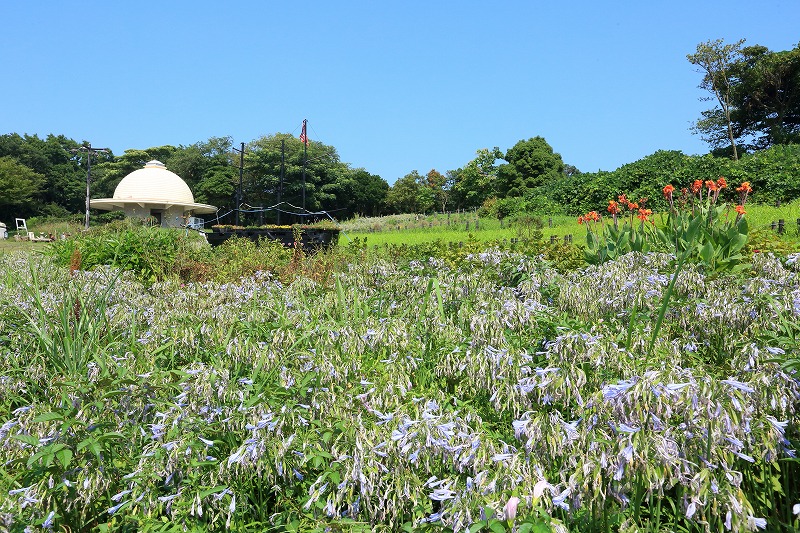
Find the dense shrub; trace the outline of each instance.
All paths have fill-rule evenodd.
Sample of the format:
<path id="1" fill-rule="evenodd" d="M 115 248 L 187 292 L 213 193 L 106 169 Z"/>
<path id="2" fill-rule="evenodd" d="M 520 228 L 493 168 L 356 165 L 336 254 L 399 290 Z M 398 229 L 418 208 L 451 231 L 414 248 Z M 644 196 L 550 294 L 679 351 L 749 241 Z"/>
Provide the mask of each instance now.
<path id="1" fill-rule="evenodd" d="M 635 162 L 621 166 L 612 172 L 601 171 L 567 176 L 545 188 L 535 189 L 533 194 L 542 202 L 548 202 L 561 207 L 565 214 L 576 215 L 601 208 L 610 200 L 625 191 L 633 199 L 649 198 L 648 207 L 654 210 L 664 210 L 667 206 L 660 191 L 665 184 L 690 183 L 698 179 L 704 181 L 724 176 L 730 183 L 750 182 L 758 194 L 752 200 L 763 203 L 787 202 L 800 197 L 800 145 L 781 145 L 751 154 L 744 154 L 739 161 L 709 155 L 688 156 L 678 151 L 658 151 Z"/>
<path id="2" fill-rule="evenodd" d="M 170 277 L 174 271 L 178 255 L 187 255 L 191 240 L 199 238 L 192 234 L 156 227 L 147 227 L 128 221 L 120 221 L 82 233 L 65 240 L 59 240 L 50 244 L 44 253 L 54 256 L 61 265 L 70 265 L 71 269 L 90 270 L 99 265 L 107 265 L 134 272 L 140 280 L 150 283 Z"/>

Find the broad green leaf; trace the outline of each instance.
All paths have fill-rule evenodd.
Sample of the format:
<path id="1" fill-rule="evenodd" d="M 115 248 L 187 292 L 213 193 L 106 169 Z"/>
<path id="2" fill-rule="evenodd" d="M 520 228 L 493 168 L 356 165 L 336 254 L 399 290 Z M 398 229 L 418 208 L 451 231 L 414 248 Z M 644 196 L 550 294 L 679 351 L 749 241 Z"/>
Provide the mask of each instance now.
<path id="1" fill-rule="evenodd" d="M 55 453 L 56 457 L 61 464 L 64 469 L 67 469 L 73 457 L 73 453 L 71 449 L 64 447 L 66 448 L 62 449 Z"/>
<path id="2" fill-rule="evenodd" d="M 223 485 L 220 485 L 200 492 L 198 496 L 202 499 L 203 499 L 209 496 L 209 495 L 217 493 L 222 491 L 226 489 L 227 487 Z"/>
<path id="3" fill-rule="evenodd" d="M 714 257 L 714 249 L 713 245 L 709 242 L 708 242 L 700 248 L 699 255 L 700 257 L 706 264 L 711 265 Z"/>
<path id="4" fill-rule="evenodd" d="M 12 435 L 11 438 L 30 445 L 34 446 L 38 446 L 40 443 L 39 439 L 34 436 L 30 435 L 18 434 L 20 435 Z"/>
<path id="5" fill-rule="evenodd" d="M 34 418 L 32 422 L 43 422 L 55 420 L 60 420 L 64 418 L 63 414 L 54 412 L 49 412 L 40 415 Z"/>
<path id="6" fill-rule="evenodd" d="M 497 533 L 504 533 L 508 530 L 506 528 L 501 521 L 497 520 L 490 520 L 489 523 L 489 528 L 492 532 Z"/>

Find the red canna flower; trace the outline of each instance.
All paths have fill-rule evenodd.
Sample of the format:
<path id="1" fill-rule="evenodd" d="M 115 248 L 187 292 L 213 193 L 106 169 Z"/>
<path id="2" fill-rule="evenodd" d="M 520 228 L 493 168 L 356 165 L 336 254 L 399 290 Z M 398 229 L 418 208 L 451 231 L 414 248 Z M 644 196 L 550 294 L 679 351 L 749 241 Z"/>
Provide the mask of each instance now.
<path id="1" fill-rule="evenodd" d="M 673 191 L 676 189 L 670 183 L 663 188 L 663 193 L 666 199 L 670 199 L 672 197 Z"/>
<path id="2" fill-rule="evenodd" d="M 617 202 L 613 200 L 610 200 L 608 204 L 608 209 L 607 207 L 608 212 L 612 214 L 612 215 L 616 215 L 620 213 L 619 206 Z"/>
<path id="3" fill-rule="evenodd" d="M 714 192 L 718 190 L 717 184 L 715 181 L 711 180 L 707 180 L 705 183 L 706 188 L 710 191 L 708 192 Z"/>
<path id="4" fill-rule="evenodd" d="M 735 210 L 739 216 L 745 215 L 746 213 L 744 206 L 740 205 L 736 205 L 735 208 Z"/>
<path id="5" fill-rule="evenodd" d="M 727 187 L 727 183 L 724 177 L 720 176 L 717 181 L 716 185 L 720 190 L 725 188 Z"/>
<path id="6" fill-rule="evenodd" d="M 697 179 L 696 181 L 695 179 L 692 185 L 691 188 L 693 194 L 697 194 L 701 192 L 703 184 L 702 180 Z"/>

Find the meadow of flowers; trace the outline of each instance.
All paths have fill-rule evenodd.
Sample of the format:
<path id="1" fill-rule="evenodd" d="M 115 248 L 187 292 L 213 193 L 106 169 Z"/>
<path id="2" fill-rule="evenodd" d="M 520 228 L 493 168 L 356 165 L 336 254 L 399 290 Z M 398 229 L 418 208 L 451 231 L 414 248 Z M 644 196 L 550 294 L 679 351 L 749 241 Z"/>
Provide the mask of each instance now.
<path id="1" fill-rule="evenodd" d="M 57 265 L 52 258 L 30 255 L 0 256 L 0 530 L 19 531 L 466 531 L 790 531 L 800 527 L 800 473 L 795 456 L 799 394 L 797 339 L 800 310 L 800 258 L 753 254 L 749 268 L 734 274 L 708 274 L 701 264 L 689 262 L 678 271 L 659 327 L 654 327 L 676 267 L 673 254 L 631 252 L 601 264 L 561 272 L 539 257 L 491 249 L 454 261 L 425 257 L 390 262 L 378 256 L 356 256 L 326 278 L 281 278 L 267 271 L 226 283 L 139 282 L 130 272 L 98 267 L 88 272 Z"/>

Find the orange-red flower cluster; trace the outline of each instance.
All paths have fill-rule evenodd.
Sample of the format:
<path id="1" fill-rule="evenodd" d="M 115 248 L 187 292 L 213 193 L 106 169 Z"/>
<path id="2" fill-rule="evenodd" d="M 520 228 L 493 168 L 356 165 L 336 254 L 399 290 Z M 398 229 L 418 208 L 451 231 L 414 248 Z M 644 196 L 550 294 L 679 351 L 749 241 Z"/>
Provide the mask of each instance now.
<path id="1" fill-rule="evenodd" d="M 599 222 L 601 219 L 600 215 L 595 211 L 591 211 L 584 215 L 578 217 L 578 223 L 580 224 L 592 222 Z"/>
<path id="2" fill-rule="evenodd" d="M 666 199 L 671 199 L 673 192 L 675 189 L 673 185 L 669 184 L 663 188 L 663 193 Z"/>
<path id="3" fill-rule="evenodd" d="M 639 210 L 638 208 L 638 213 L 637 218 L 642 221 L 644 222 L 648 220 L 648 218 L 652 215 L 652 211 L 649 209 L 640 208 Z"/>
<path id="4" fill-rule="evenodd" d="M 735 189 L 739 194 L 740 205 L 736 207 L 737 213 L 739 218 L 745 214 L 744 207 L 743 207 L 746 202 L 748 194 L 753 191 L 749 181 L 744 181 L 740 186 Z"/>
<path id="5" fill-rule="evenodd" d="M 703 184 L 702 180 L 697 179 L 696 181 L 695 179 L 691 187 L 691 190 L 693 194 L 697 194 L 701 192 Z"/>
<path id="6" fill-rule="evenodd" d="M 609 200 L 608 208 L 607 209 L 610 214 L 615 215 L 616 215 L 620 213 L 620 209 L 619 204 L 615 201 L 613 200 Z"/>

